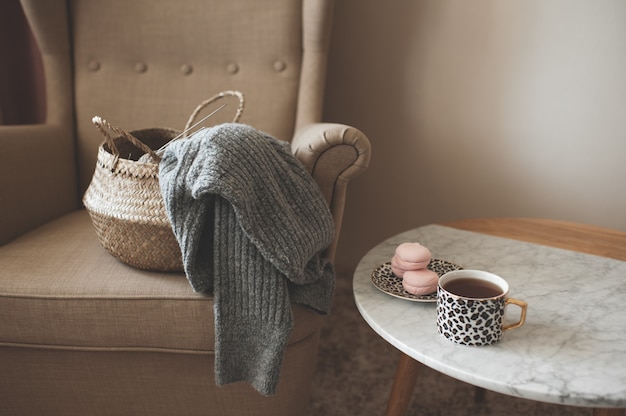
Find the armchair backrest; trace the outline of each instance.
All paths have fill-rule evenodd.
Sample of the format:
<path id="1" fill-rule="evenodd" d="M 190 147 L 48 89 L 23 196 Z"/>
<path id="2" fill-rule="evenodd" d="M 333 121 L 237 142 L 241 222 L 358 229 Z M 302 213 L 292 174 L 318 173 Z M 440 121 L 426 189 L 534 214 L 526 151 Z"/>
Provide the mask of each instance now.
<path id="1" fill-rule="evenodd" d="M 190 114 L 199 103 L 222 90 L 241 90 L 246 96 L 246 106 L 241 120 L 284 140 L 291 140 L 297 126 L 320 121 L 332 6 L 332 0 L 73 0 L 21 0 L 42 52 L 46 85 L 47 123 L 67 127 L 73 131 L 75 143 L 64 143 L 69 153 L 77 152 L 79 193 L 85 190 L 94 170 L 97 148 L 102 138 L 91 122 L 93 116 L 98 115 L 127 130 L 154 127 L 183 128 Z M 230 105 L 219 114 L 225 121 L 233 116 L 236 107 Z"/>

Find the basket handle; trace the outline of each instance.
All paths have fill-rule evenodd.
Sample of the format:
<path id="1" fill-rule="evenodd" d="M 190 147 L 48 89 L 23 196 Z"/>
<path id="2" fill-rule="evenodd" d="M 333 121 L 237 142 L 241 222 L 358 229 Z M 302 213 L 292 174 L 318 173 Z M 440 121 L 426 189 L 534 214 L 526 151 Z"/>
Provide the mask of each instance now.
<path id="1" fill-rule="evenodd" d="M 190 116 L 184 129 L 184 133 L 183 137 L 188 137 L 190 129 L 193 125 L 198 115 L 202 109 L 214 102 L 227 96 L 234 96 L 238 98 L 239 102 L 238 106 L 233 122 L 237 122 L 240 118 L 243 112 L 245 101 L 244 95 L 240 91 L 232 90 L 226 90 L 228 91 L 223 91 L 204 101 L 197 106 Z"/>
<path id="2" fill-rule="evenodd" d="M 116 126 L 111 124 L 104 119 L 98 116 L 93 116 L 92 122 L 104 137 L 107 144 L 116 158 L 119 158 L 120 154 L 114 142 L 109 133 L 109 130 L 126 139 L 149 155 L 152 159 L 158 163 L 163 158 L 159 155 L 160 151 L 155 151 L 128 132 Z M 172 139 L 172 141 L 180 138 L 184 138 L 188 137 L 190 131 L 198 114 L 206 107 L 212 103 L 227 96 L 234 96 L 238 98 L 239 102 L 238 107 L 233 122 L 237 122 L 240 118 L 243 112 L 245 101 L 244 95 L 240 91 L 232 90 L 227 90 L 219 93 L 199 104 L 192 113 L 189 118 L 181 136 Z M 166 145 L 158 150 L 162 150 Z"/>
<path id="3" fill-rule="evenodd" d="M 120 155 L 119 151 L 116 146 L 108 131 L 109 130 L 125 138 L 133 144 L 151 156 L 155 161 L 159 162 L 162 159 L 150 147 L 142 142 L 133 135 L 118 127 L 111 124 L 104 119 L 98 116 L 93 116 L 92 122 L 105 138 L 105 141 L 111 150 L 111 151 L 117 159 Z"/>

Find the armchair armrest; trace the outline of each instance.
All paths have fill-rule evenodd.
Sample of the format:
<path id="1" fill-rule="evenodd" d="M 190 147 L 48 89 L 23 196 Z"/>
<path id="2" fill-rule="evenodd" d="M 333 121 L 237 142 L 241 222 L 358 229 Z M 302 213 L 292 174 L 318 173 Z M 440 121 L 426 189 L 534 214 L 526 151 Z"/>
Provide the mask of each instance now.
<path id="1" fill-rule="evenodd" d="M 62 214 L 78 208 L 78 203 L 75 170 L 75 157 L 71 131 L 67 128 L 45 124 L 23 125 L 0 126 L 0 153 L 4 161 L 0 165 L 0 245 L 37 226 Z"/>
<path id="2" fill-rule="evenodd" d="M 357 129 L 346 125 L 331 123 L 318 123 L 304 126 L 297 131 L 291 143 L 293 153 L 315 179 L 328 203 L 335 223 L 335 237 L 332 244 L 326 251 L 325 255 L 333 261 L 341 228 L 344 211 L 347 185 L 350 180 L 360 174 L 368 167 L 371 154 L 371 146 L 368 137 Z"/>

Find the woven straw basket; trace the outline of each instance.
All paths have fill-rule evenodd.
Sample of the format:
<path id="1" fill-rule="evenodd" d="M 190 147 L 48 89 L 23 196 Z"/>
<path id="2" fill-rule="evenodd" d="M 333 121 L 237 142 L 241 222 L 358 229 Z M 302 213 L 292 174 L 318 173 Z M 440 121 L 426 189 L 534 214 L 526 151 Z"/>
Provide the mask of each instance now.
<path id="1" fill-rule="evenodd" d="M 224 91 L 201 103 L 194 111 L 188 121 L 183 133 L 171 129 L 151 128 L 127 132 L 99 117 L 94 117 L 93 122 L 105 139 L 98 149 L 97 162 L 92 180 L 83 198 L 83 203 L 89 213 L 101 245 L 120 261 L 138 268 L 155 271 L 183 271 L 182 256 L 167 216 L 158 180 L 158 170 L 163 148 L 172 141 L 182 137 L 186 137 L 200 111 L 208 105 L 225 96 L 236 96 L 239 100 L 239 106 L 233 121 L 237 122 L 242 114 L 244 102 L 243 95 L 237 91 Z M 140 158 L 146 153 L 150 155 L 150 159 Z M 111 137 L 110 132 L 114 133 L 116 137 Z"/>

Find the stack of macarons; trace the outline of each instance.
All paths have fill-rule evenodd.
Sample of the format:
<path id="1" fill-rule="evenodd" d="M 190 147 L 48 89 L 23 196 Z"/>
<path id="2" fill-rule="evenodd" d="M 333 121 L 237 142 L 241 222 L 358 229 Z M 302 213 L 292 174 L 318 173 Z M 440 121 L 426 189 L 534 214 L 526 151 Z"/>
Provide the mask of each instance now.
<path id="1" fill-rule="evenodd" d="M 431 258 L 431 253 L 429 249 L 418 243 L 407 242 L 399 245 L 396 249 L 391 262 L 391 268 L 394 275 L 403 279 L 402 283 L 405 290 L 414 295 L 423 295 L 432 293 L 436 291 L 439 277 L 437 273 L 428 269 Z"/>

